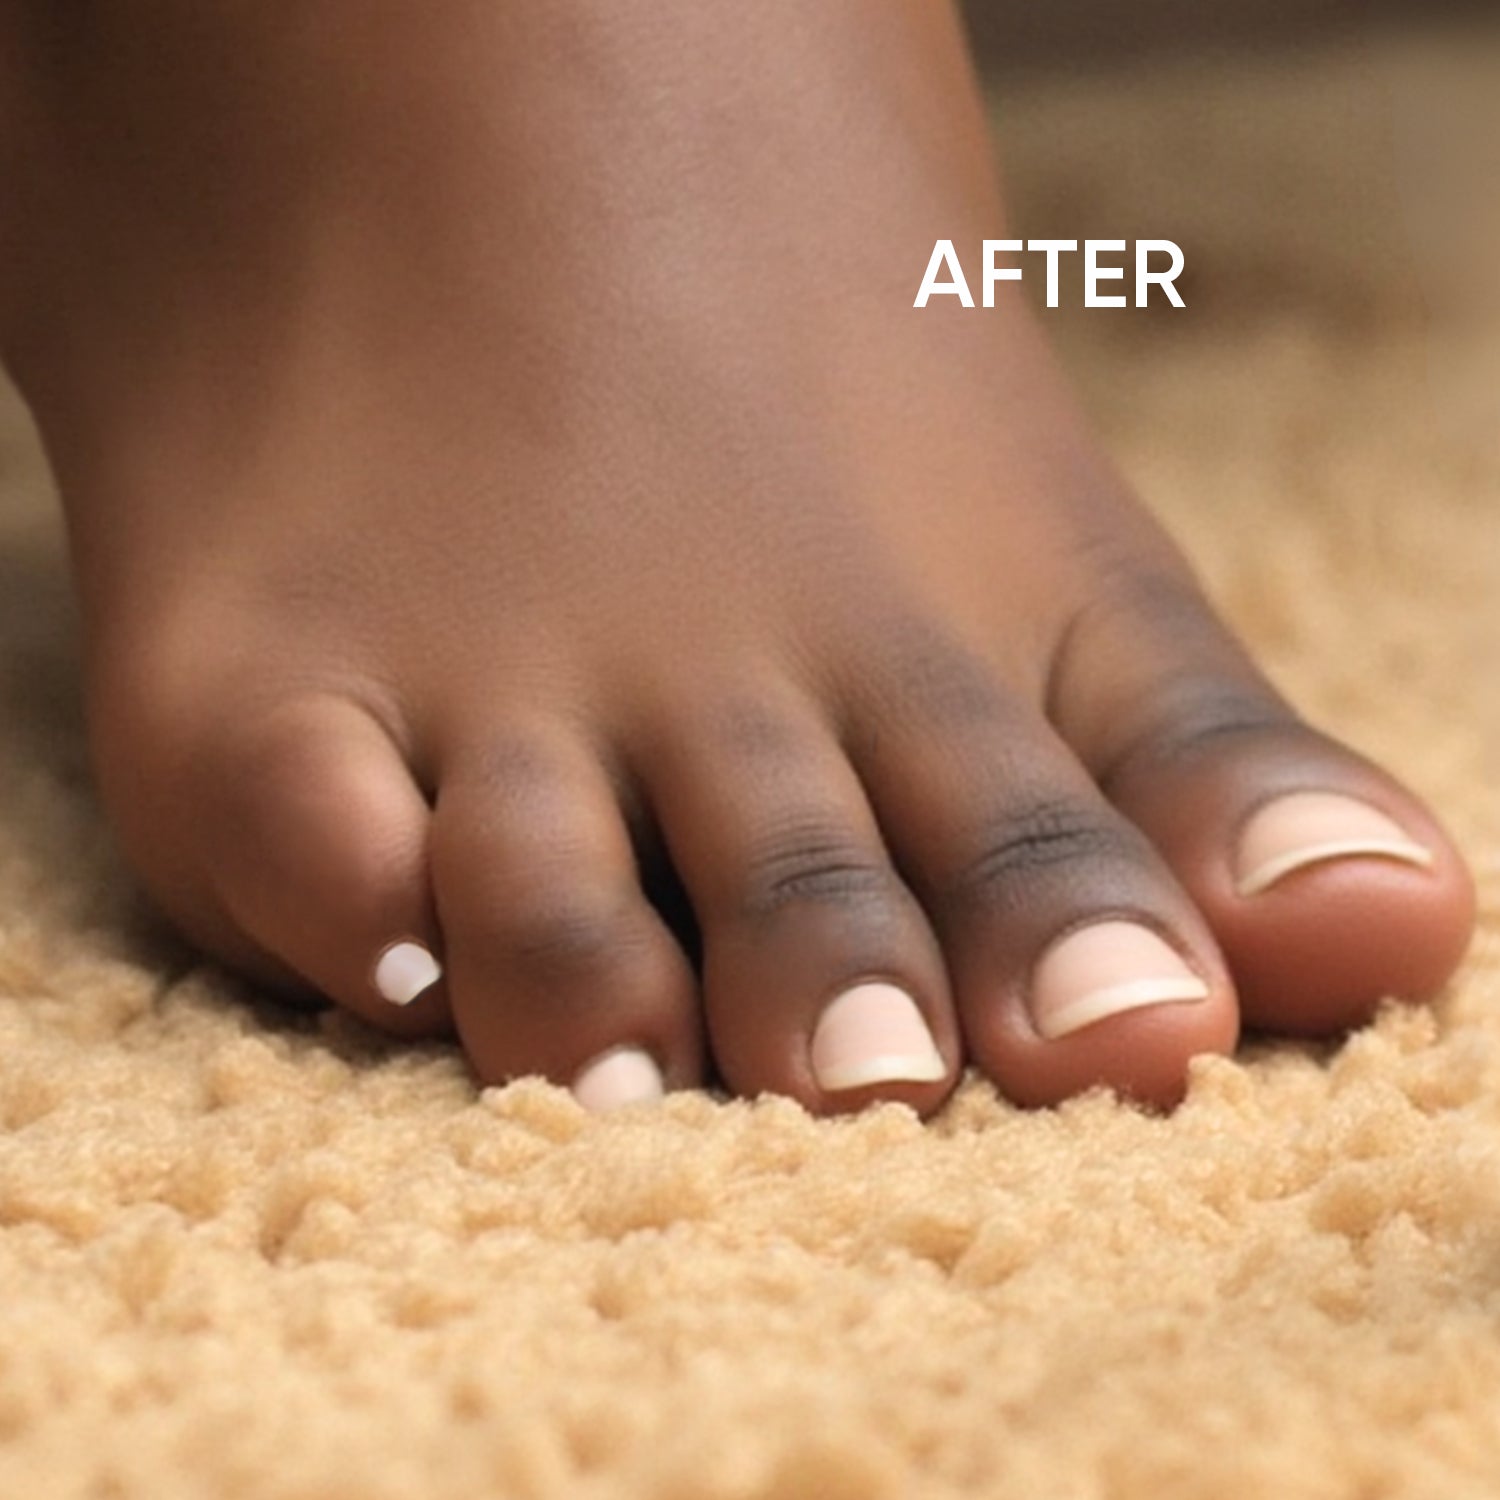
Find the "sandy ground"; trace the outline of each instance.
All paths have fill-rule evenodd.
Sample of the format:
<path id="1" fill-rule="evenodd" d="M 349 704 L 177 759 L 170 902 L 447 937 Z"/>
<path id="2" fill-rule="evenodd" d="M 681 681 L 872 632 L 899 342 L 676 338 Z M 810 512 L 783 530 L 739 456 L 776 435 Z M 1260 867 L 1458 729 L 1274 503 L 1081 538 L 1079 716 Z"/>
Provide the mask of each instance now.
<path id="1" fill-rule="evenodd" d="M 1493 722 L 1500 627 L 1500 426 L 1459 416 L 1434 395 L 1472 366 L 1425 318 L 1394 165 L 1390 76 L 1379 57 L 1342 51 L 1231 67 L 1175 67 L 1009 88 L 1000 106 L 1024 232 L 1173 236 L 1189 252 L 1186 313 L 1058 315 L 1060 334 L 1121 459 L 1187 542 L 1223 604 L 1306 712 L 1410 776 L 1447 815 L 1481 872 L 1482 934 L 1462 978 L 1434 1011 L 1396 1009 L 1339 1048 L 1252 1042 L 1236 1060 L 1204 1060 L 1177 1115 L 1151 1119 L 1100 1096 L 1026 1115 L 974 1080 L 930 1126 L 895 1108 L 819 1124 L 789 1104 L 676 1097 L 660 1110 L 598 1122 L 538 1082 L 479 1093 L 452 1050 L 394 1048 L 341 1017 L 293 1018 L 242 992 L 159 933 L 118 867 L 89 791 L 56 518 L 31 434 L 13 401 L 0 421 L 0 1495 L 78 1500 L 466 1500 L 470 1497 L 875 1500 L 995 1495 L 1071 1500 L 1463 1499 L 1500 1494 L 1500 784 Z"/>

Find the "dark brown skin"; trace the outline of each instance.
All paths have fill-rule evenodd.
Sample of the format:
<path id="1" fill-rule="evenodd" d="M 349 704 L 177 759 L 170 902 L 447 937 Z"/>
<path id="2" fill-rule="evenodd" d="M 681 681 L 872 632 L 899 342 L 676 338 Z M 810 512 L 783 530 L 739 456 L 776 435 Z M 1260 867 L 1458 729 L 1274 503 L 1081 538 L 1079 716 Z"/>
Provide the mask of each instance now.
<path id="1" fill-rule="evenodd" d="M 64 8 L 2 0 L 0 347 L 39 421 L 65 500 L 88 636 L 88 701 L 101 786 L 128 854 L 164 909 L 205 948 L 266 981 L 306 986 L 407 1038 L 456 1032 L 482 1081 L 538 1072 L 566 1083 L 588 1059 L 624 1042 L 653 1050 L 674 1088 L 701 1082 L 710 1063 L 734 1092 L 782 1091 L 823 1112 L 893 1097 L 930 1112 L 972 1063 L 1020 1103 L 1050 1104 L 1098 1081 L 1169 1105 L 1195 1053 L 1232 1049 L 1241 1024 L 1320 1034 L 1361 1022 L 1385 994 L 1430 995 L 1453 970 L 1471 930 L 1473 891 L 1458 855 L 1411 793 L 1295 718 L 1214 616 L 1179 556 L 1108 466 L 1011 286 L 992 312 L 911 304 L 934 240 L 1005 235 L 984 120 L 954 16 L 932 0 L 508 0 L 94 3 Z M 1163 932 L 1211 986 L 1206 1002 L 1132 1011 L 1049 1042 L 1027 1020 L 1025 993 L 1037 954 L 1067 928 L 1121 913 Z M 1342 791 L 1384 811 L 1434 853 L 1431 870 L 1364 858 L 1325 863 L 1256 898 L 1236 895 L 1229 856 L 1246 815 L 1279 791 Z M 943 1079 L 826 1093 L 809 1070 L 808 1037 L 828 997 L 873 974 L 915 995 L 947 1065 Z M 372 992 L 372 958 L 404 934 L 442 954 L 447 978 L 404 1011 Z M 671 867 L 702 933 L 702 972 L 642 888 L 641 867 Z"/>

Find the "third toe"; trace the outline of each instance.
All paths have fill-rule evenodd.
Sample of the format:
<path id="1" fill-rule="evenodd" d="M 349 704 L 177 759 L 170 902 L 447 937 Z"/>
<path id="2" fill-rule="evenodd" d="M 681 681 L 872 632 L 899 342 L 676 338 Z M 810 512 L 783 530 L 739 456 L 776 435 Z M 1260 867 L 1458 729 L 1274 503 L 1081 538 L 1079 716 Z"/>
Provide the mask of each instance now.
<path id="1" fill-rule="evenodd" d="M 692 726 L 650 756 L 650 796 L 674 863 L 685 883 L 703 934 L 705 1007 L 713 1052 L 723 1079 L 739 1093 L 786 1092 L 817 1111 L 844 1111 L 880 1098 L 901 1100 L 925 1112 L 937 1106 L 955 1083 L 962 1060 L 942 956 L 924 913 L 892 864 L 862 788 L 832 735 L 807 712 L 784 706 L 770 693 L 702 709 Z"/>

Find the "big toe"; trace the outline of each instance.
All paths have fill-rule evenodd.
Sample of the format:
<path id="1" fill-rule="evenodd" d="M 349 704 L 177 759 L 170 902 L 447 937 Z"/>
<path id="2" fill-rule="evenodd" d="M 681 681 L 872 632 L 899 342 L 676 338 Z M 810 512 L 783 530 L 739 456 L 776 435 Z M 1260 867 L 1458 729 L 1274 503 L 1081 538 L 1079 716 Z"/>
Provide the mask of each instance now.
<path id="1" fill-rule="evenodd" d="M 1326 1035 L 1364 1022 L 1384 997 L 1425 1000 L 1439 992 L 1462 958 L 1474 924 L 1474 890 L 1462 856 L 1418 797 L 1364 758 L 1305 724 L 1267 684 L 1188 582 L 1165 588 L 1159 582 L 1117 605 L 1125 614 L 1108 633 L 1094 625 L 1075 631 L 1055 688 L 1060 722 L 1115 804 L 1152 839 L 1205 914 L 1230 965 L 1248 1025 L 1290 1033 Z"/>

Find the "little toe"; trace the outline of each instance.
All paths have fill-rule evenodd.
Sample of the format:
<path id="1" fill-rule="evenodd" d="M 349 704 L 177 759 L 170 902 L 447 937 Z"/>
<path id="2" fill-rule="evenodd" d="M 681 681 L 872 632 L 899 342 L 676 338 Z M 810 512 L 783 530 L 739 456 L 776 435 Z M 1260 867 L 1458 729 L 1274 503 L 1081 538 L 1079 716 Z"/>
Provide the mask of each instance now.
<path id="1" fill-rule="evenodd" d="M 1018 1104 L 1047 1106 L 1098 1084 L 1145 1103 L 1167 1107 L 1181 1099 L 1192 1056 L 1232 1050 L 1238 1034 L 1233 989 L 1203 919 L 1144 837 L 1107 803 L 1077 760 L 1036 711 L 1000 689 L 984 666 L 966 665 L 971 689 L 956 694 L 931 681 L 886 695 L 868 708 L 883 726 L 855 759 L 898 860 L 941 936 L 970 1057 Z"/>
<path id="2" fill-rule="evenodd" d="M 1054 689 L 1059 724 L 1116 805 L 1154 841 L 1206 916 L 1229 963 L 1248 1025 L 1295 1034 L 1330 1034 L 1364 1022 L 1384 997 L 1424 1000 L 1440 990 L 1462 957 L 1472 931 L 1475 891 L 1463 860 L 1428 809 L 1381 769 L 1302 722 L 1259 674 L 1190 583 L 1158 582 L 1130 592 L 1112 631 L 1075 630 Z"/>
<path id="3" fill-rule="evenodd" d="M 430 811 L 394 743 L 365 712 L 351 703 L 321 699 L 291 705 L 263 720 L 238 726 L 231 746 L 215 759 L 218 791 L 204 800 L 205 846 L 214 851 L 210 867 L 217 904 L 255 951 L 384 1031 L 408 1038 L 444 1033 L 450 1026 L 438 933 L 431 906 L 427 866 Z"/>
<path id="4" fill-rule="evenodd" d="M 607 772 L 592 751 L 557 730 L 501 731 L 445 759 L 433 822 L 432 859 L 434 893 L 446 940 L 449 990 L 457 1031 L 481 1080 L 492 1084 L 534 1074 L 571 1088 L 583 1104 L 598 1110 L 657 1099 L 667 1090 L 694 1086 L 701 1079 L 701 1046 L 695 981 L 685 955 L 642 890 L 629 832 Z"/>
<path id="5" fill-rule="evenodd" d="M 725 1082 L 739 1094 L 784 1093 L 818 1112 L 853 1111 L 877 1099 L 899 1100 L 929 1113 L 949 1094 L 961 1067 L 960 1045 L 940 950 L 923 913 L 891 863 L 863 790 L 829 729 L 802 706 L 781 704 L 771 689 L 735 702 L 702 703 L 645 756 L 647 794 L 696 915 L 704 943 L 704 1002 L 714 1056 Z"/>

